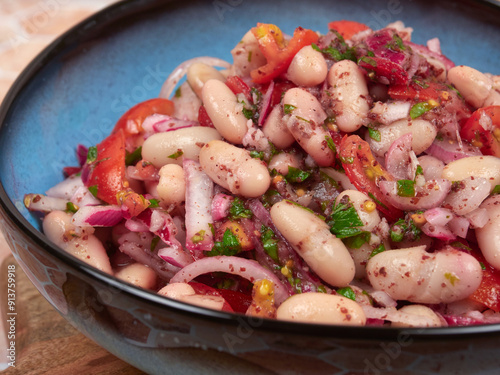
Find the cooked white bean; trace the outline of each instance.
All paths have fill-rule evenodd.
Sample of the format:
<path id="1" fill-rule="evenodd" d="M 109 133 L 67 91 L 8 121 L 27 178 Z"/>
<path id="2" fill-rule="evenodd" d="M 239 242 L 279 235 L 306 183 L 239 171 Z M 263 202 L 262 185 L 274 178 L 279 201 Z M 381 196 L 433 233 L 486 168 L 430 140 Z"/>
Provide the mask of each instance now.
<path id="1" fill-rule="evenodd" d="M 276 105 L 273 109 L 269 114 L 264 123 L 262 130 L 264 134 L 268 139 L 276 148 L 280 149 L 284 149 L 290 147 L 295 141 L 295 139 L 288 129 L 286 123 L 283 119 L 283 111 L 280 105 Z"/>
<path id="2" fill-rule="evenodd" d="M 258 197 L 265 193 L 270 186 L 271 180 L 266 164 L 261 160 L 251 157 L 249 151 L 232 145 L 223 141 L 215 140 L 206 144 L 202 149 L 200 153 L 200 164 L 205 173 L 216 183 L 232 192 L 234 194 L 239 194 L 246 197 Z"/>
<path id="3" fill-rule="evenodd" d="M 417 156 L 427 149 L 433 142 L 437 134 L 437 130 L 435 126 L 428 121 L 420 119 L 409 120 L 404 118 L 403 120 L 399 120 L 389 125 L 378 127 L 380 134 L 380 141 L 376 141 L 369 137 L 367 140 L 374 154 L 381 157 L 385 155 L 392 143 L 403 135 L 410 133 L 413 135 L 412 140 L 412 149 Z"/>
<path id="4" fill-rule="evenodd" d="M 222 310 L 226 303 L 223 297 L 214 295 L 202 295 L 196 294 L 195 290 L 187 283 L 171 283 L 158 291 L 158 294 L 166 296 L 170 298 L 195 305 L 211 309 L 218 310 Z"/>
<path id="5" fill-rule="evenodd" d="M 446 165 L 442 172 L 442 178 L 448 179 L 450 181 L 461 181 L 470 177 L 481 177 L 487 179 L 491 186 L 490 193 L 495 187 L 495 186 L 500 184 L 500 158 L 494 156 L 487 155 L 483 156 L 473 156 L 460 159 L 453 161 Z"/>
<path id="6" fill-rule="evenodd" d="M 418 162 L 423 170 L 424 178 L 427 180 L 431 180 L 441 178 L 443 170 L 445 166 L 444 162 L 437 158 L 430 155 L 423 155 L 418 158 Z"/>
<path id="7" fill-rule="evenodd" d="M 373 247 L 368 243 L 364 243 L 358 248 L 351 248 L 347 247 L 353 259 L 355 266 L 355 278 L 362 279 L 366 277 L 366 266 L 367 262 L 370 258 L 370 256 L 373 251 Z"/>
<path id="8" fill-rule="evenodd" d="M 353 132 L 359 129 L 363 124 L 363 122 L 367 117 L 369 106 L 367 99 L 369 96 L 367 85 L 363 74 L 358 66 L 355 62 L 348 60 L 343 60 L 334 64 L 330 69 L 328 76 L 328 82 L 331 87 L 330 91 L 334 100 L 335 105 L 334 109 L 336 113 L 336 123 L 341 131 L 349 132 Z"/>
<path id="9" fill-rule="evenodd" d="M 160 168 L 159 173 L 160 178 L 157 187 L 156 186 L 157 193 L 160 199 L 166 206 L 171 205 L 180 205 L 185 199 L 186 186 L 184 170 L 180 165 L 174 164 L 167 164 Z"/>
<path id="10" fill-rule="evenodd" d="M 77 233 L 76 228 L 71 221 L 72 215 L 66 213 L 62 211 L 52 211 L 45 216 L 43 222 L 43 231 L 50 241 L 81 260 L 100 270 L 109 274 L 113 274 L 109 259 L 105 249 L 100 240 L 93 234 L 85 233 L 85 228 L 82 233 Z"/>
<path id="11" fill-rule="evenodd" d="M 283 175 L 288 175 L 288 167 L 299 168 L 300 166 L 300 159 L 295 153 L 282 152 L 274 156 L 273 156 L 268 165 L 268 169 L 272 171 L 274 169 L 279 173 Z"/>
<path id="12" fill-rule="evenodd" d="M 367 262 L 367 276 L 372 286 L 377 290 L 382 290 L 396 300 L 405 300 L 418 303 L 431 304 L 447 303 L 466 298 L 475 291 L 481 282 L 482 274 L 481 264 L 469 254 L 451 248 L 447 248 L 431 253 L 425 252 L 425 245 L 411 248 L 394 250 L 387 250 L 376 255 Z"/>
<path id="13" fill-rule="evenodd" d="M 218 132 L 228 141 L 234 144 L 241 144 L 244 137 L 247 132 L 248 128 L 247 124 L 248 120 L 243 113 L 243 104 L 239 102 L 235 94 L 229 88 L 226 84 L 218 80 L 212 79 L 207 81 L 203 87 L 202 92 L 202 101 L 209 116 Z"/>
<path id="14" fill-rule="evenodd" d="M 327 116 L 321 105 L 315 96 L 304 90 L 299 88 L 292 88 L 287 91 L 283 98 L 284 111 L 286 115 L 290 115 L 287 121 L 287 126 L 290 132 L 298 143 L 314 160 L 320 166 L 330 166 L 334 160 L 334 154 L 328 145 L 329 133 L 323 126 L 325 120 Z"/>
<path id="15" fill-rule="evenodd" d="M 406 321 L 392 322 L 391 325 L 393 327 L 439 327 L 443 325 L 441 318 L 430 308 L 426 306 L 422 305 L 405 305 L 397 311 L 404 313 L 408 315 L 408 319 Z M 422 320 L 421 318 L 426 318 L 427 323 L 424 325 L 421 324 Z"/>
<path id="16" fill-rule="evenodd" d="M 212 140 L 222 138 L 220 134 L 215 129 L 207 127 L 191 127 L 189 128 L 183 128 L 172 131 L 155 134 L 146 139 L 142 147 L 142 155 L 145 160 L 151 162 L 155 167 L 160 168 L 167 164 L 175 164 L 182 165 L 183 158 L 186 158 L 197 161 L 199 157 L 200 149 L 207 143 Z"/>
<path id="17" fill-rule="evenodd" d="M 282 201 L 273 205 L 270 211 L 271 217 L 275 225 L 292 246 L 317 275 L 331 285 L 336 286 L 346 286 L 354 277 L 355 269 L 354 262 L 343 242 L 330 233 L 328 225 L 314 214 L 308 211 L 302 207 L 288 201 Z"/>
<path id="18" fill-rule="evenodd" d="M 203 86 L 208 80 L 213 79 L 223 82 L 225 81 L 225 77 L 223 76 L 221 72 L 212 66 L 202 63 L 198 62 L 190 65 L 187 71 L 187 81 L 190 86 L 200 99 Z"/>
<path id="19" fill-rule="evenodd" d="M 476 229 L 476 235 L 479 247 L 480 247 L 481 251 L 488 262 L 496 269 L 500 270 L 500 195 L 494 195 L 484 201 L 480 207 L 487 210 L 489 217 L 487 224 L 482 227 Z"/>
<path id="20" fill-rule="evenodd" d="M 327 175 L 337 182 L 340 186 L 341 190 L 356 190 L 355 186 L 351 183 L 345 172 L 342 172 L 330 167 L 331 168 L 321 168 L 321 172 L 325 173 Z"/>
<path id="21" fill-rule="evenodd" d="M 134 285 L 140 287 L 147 289 L 152 289 L 156 286 L 157 278 L 155 271 L 148 267 L 140 263 L 134 263 L 124 267 L 115 273 L 115 276 L 119 279 L 125 281 Z"/>
<path id="22" fill-rule="evenodd" d="M 307 323 L 339 324 L 344 325 L 365 325 L 366 321 L 366 317 L 363 310 L 359 304 L 352 300 L 341 296 L 329 294 L 309 292 L 309 293 L 296 294 L 290 297 L 277 308 L 277 318 L 281 320 L 297 321 Z"/>
<path id="23" fill-rule="evenodd" d="M 477 108 L 479 108 L 483 106 L 490 93 L 492 87 L 492 83 L 491 79 L 479 71 L 467 66 L 462 65 L 451 68 L 448 72 L 448 81 L 455 86 L 467 102 Z"/>
<path id="24" fill-rule="evenodd" d="M 363 231 L 372 231 L 380 222 L 380 217 L 378 211 L 374 209 L 370 211 L 366 209 L 366 204 L 370 202 L 374 204 L 373 200 L 363 193 L 359 191 L 355 190 L 344 190 L 336 199 L 336 204 L 340 204 L 338 203 L 347 196 L 355 209 L 360 219 L 364 225 L 358 228 Z"/>
<path id="25" fill-rule="evenodd" d="M 313 49 L 312 46 L 306 46 L 299 50 L 292 60 L 287 71 L 287 78 L 298 86 L 305 86 L 310 87 L 318 85 L 325 81 L 328 73 L 328 69 L 326 61 L 322 53 Z"/>

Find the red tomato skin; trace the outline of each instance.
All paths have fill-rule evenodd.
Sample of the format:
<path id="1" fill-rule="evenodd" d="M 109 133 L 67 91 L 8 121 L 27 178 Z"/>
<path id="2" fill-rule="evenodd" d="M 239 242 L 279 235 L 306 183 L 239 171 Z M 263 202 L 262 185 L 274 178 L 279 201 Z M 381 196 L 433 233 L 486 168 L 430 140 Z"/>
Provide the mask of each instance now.
<path id="1" fill-rule="evenodd" d="M 443 96 L 448 94 L 443 94 L 443 92 L 448 92 L 448 88 L 444 84 L 432 82 L 425 82 L 426 87 L 423 87 L 415 83 L 411 82 L 407 85 L 394 85 L 390 86 L 388 90 L 388 94 L 392 99 L 403 100 L 422 100 L 420 101 L 434 100 L 439 101 Z"/>
<path id="2" fill-rule="evenodd" d="M 250 87 L 239 77 L 237 76 L 229 76 L 226 81 L 225 83 L 231 90 L 235 95 L 242 94 L 244 95 L 246 99 L 250 102 L 252 102 L 252 96 Z"/>
<path id="3" fill-rule="evenodd" d="M 476 144 L 480 146 L 480 151 L 485 155 L 491 155 L 500 157 L 500 139 L 495 136 L 493 132 L 497 132 L 500 127 L 500 106 L 488 106 L 476 110 L 461 128 L 460 133 L 461 137 L 474 145 Z M 493 126 L 492 131 L 487 131 L 481 126 L 480 121 L 485 116 L 489 117 Z"/>
<path id="4" fill-rule="evenodd" d="M 123 130 L 119 129 L 103 140 L 97 147 L 97 158 L 92 167 L 90 173 L 88 180 L 86 184 L 88 187 L 97 186 L 97 197 L 107 203 L 113 205 L 118 205 L 117 194 L 124 189 L 123 184 L 125 176 L 125 138 Z"/>
<path id="5" fill-rule="evenodd" d="M 344 39 L 348 40 L 352 38 L 356 34 L 361 31 L 367 30 L 369 27 L 365 24 L 354 21 L 346 20 L 341 20 L 337 21 L 331 21 L 328 25 L 329 30 L 334 30 L 340 33 Z"/>
<path id="6" fill-rule="evenodd" d="M 389 222 L 395 221 L 403 216 L 403 212 L 390 204 L 380 190 L 377 184 L 378 179 L 393 181 L 393 176 L 389 173 L 378 163 L 373 155 L 367 142 L 362 139 L 357 135 L 347 135 L 343 137 L 337 150 L 344 169 L 347 176 L 353 185 L 359 190 L 370 196 L 376 198 L 375 202 L 379 211 L 382 212 Z M 366 173 L 367 170 L 371 170 L 376 178 L 369 178 Z"/>

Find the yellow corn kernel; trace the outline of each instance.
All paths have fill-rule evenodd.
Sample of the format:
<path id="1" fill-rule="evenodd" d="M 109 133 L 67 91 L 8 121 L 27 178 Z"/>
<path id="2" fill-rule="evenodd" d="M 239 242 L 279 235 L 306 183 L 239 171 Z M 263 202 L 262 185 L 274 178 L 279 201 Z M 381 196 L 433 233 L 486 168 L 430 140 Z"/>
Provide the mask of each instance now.
<path id="1" fill-rule="evenodd" d="M 426 220 L 424 214 L 420 213 L 416 213 L 411 215 L 411 218 L 416 225 L 419 226 L 420 226 L 426 223 Z"/>
<path id="2" fill-rule="evenodd" d="M 376 208 L 376 203 L 370 200 L 366 200 L 368 201 L 365 201 L 363 207 L 364 211 L 369 213 L 374 211 Z"/>
<path id="3" fill-rule="evenodd" d="M 281 273 L 286 277 L 292 276 L 291 275 L 290 269 L 286 266 L 285 266 L 281 268 Z"/>
<path id="4" fill-rule="evenodd" d="M 273 177 L 272 182 L 275 186 L 278 183 L 283 181 L 283 176 L 281 175 L 277 175 Z"/>
<path id="5" fill-rule="evenodd" d="M 269 280 L 265 279 L 261 280 L 258 286 L 258 293 L 262 296 L 267 296 L 272 292 L 273 288 L 272 289 L 272 284 Z"/>
<path id="6" fill-rule="evenodd" d="M 428 104 L 434 108 L 438 106 L 439 106 L 439 104 L 436 100 L 430 99 L 428 100 Z"/>
<path id="7" fill-rule="evenodd" d="M 296 190 L 296 195 L 300 197 L 304 196 L 305 194 L 305 193 L 304 189 L 299 188 L 299 189 Z"/>

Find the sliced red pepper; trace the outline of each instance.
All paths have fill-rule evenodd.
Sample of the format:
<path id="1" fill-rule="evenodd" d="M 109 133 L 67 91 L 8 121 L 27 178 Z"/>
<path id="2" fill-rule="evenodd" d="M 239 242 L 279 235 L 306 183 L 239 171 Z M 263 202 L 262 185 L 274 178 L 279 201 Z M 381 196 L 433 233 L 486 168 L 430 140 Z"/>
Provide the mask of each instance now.
<path id="1" fill-rule="evenodd" d="M 393 181 L 394 177 L 379 164 L 373 155 L 367 142 L 362 139 L 357 135 L 345 135 L 341 141 L 337 151 L 341 162 L 347 176 L 353 185 L 359 190 L 370 196 L 375 202 L 379 211 L 382 212 L 389 222 L 395 221 L 403 216 L 403 212 L 388 202 L 386 197 L 381 192 L 378 186 L 379 181 L 386 180 Z"/>
<path id="2" fill-rule="evenodd" d="M 267 61 L 266 65 L 259 67 L 251 72 L 251 76 L 254 82 L 261 84 L 268 82 L 285 72 L 288 68 L 293 58 L 299 50 L 305 46 L 310 45 L 317 42 L 319 37 L 314 31 L 300 27 L 295 30 L 293 37 L 289 41 L 285 40 L 282 32 L 276 25 L 258 23 L 256 27 L 252 28 L 252 32 L 259 43 L 259 47 Z"/>
<path id="3" fill-rule="evenodd" d="M 359 32 L 369 29 L 367 25 L 355 21 L 345 20 L 338 20 L 340 21 L 335 21 L 328 23 L 329 30 L 334 30 L 340 33 L 345 40 L 349 40 L 353 36 Z"/>
<path id="4" fill-rule="evenodd" d="M 125 176 L 125 138 L 123 129 L 119 129 L 110 135 L 97 145 L 97 156 L 91 168 L 86 186 L 97 188 L 96 197 L 102 200 L 109 204 L 115 205 L 119 203 L 117 199 L 117 194 L 124 189 L 123 183 Z"/>
<path id="5" fill-rule="evenodd" d="M 124 113 L 117 122 L 112 132 L 113 133 L 117 132 L 121 128 L 126 138 L 135 135 L 142 133 L 142 123 L 149 115 L 155 114 L 172 115 L 174 111 L 174 105 L 172 101 L 162 98 L 154 98 L 137 104 Z"/>
<path id="6" fill-rule="evenodd" d="M 479 147 L 481 151 L 484 155 L 492 155 L 500 157 L 500 106 L 488 106 L 475 111 L 462 127 L 460 133 L 461 137 L 469 142 L 473 145 Z M 486 129 L 480 124 L 491 124 L 491 129 Z"/>

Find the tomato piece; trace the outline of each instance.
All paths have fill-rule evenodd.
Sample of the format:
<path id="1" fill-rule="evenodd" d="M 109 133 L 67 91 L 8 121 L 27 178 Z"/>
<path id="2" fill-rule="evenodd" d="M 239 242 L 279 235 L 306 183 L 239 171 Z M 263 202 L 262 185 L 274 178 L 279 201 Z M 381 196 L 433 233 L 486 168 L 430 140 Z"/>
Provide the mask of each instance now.
<path id="1" fill-rule="evenodd" d="M 142 133 L 142 123 L 149 115 L 155 114 L 172 115 L 174 111 L 174 105 L 172 101 L 162 98 L 152 98 L 154 99 L 147 100 L 137 104 L 124 113 L 117 122 L 112 132 L 113 133 L 117 132 L 121 128 L 126 138 L 135 135 Z"/>
<path id="2" fill-rule="evenodd" d="M 473 145 L 479 147 L 481 151 L 484 155 L 492 155 L 500 157 L 500 106 L 488 106 L 476 110 L 461 128 L 460 134 L 462 138 L 468 141 Z M 484 129 L 483 124 L 487 127 L 491 123 L 491 129 Z"/>
<path id="3" fill-rule="evenodd" d="M 96 197 L 107 203 L 113 205 L 119 204 L 117 198 L 117 194 L 124 189 L 123 183 L 125 176 L 125 138 L 123 129 L 119 129 L 103 140 L 97 147 L 97 156 L 91 168 L 86 186 L 90 187 L 95 186 L 97 190 Z"/>
<path id="4" fill-rule="evenodd" d="M 217 289 L 220 295 L 227 301 L 234 311 L 240 313 L 245 314 L 252 301 L 252 297 L 250 295 L 246 294 L 240 292 L 227 289 Z"/>
<path id="5" fill-rule="evenodd" d="M 259 23 L 258 22 L 257 27 L 252 28 L 252 32 L 258 41 L 259 47 L 267 61 L 266 65 L 260 67 L 250 72 L 254 82 L 261 84 L 268 82 L 285 72 L 288 68 L 293 58 L 299 50 L 305 46 L 318 42 L 319 36 L 314 31 L 300 27 L 295 30 L 293 36 L 289 41 L 285 40 L 282 32 L 276 25 Z"/>
<path id="6" fill-rule="evenodd" d="M 362 139 L 357 135 L 345 135 L 342 139 L 338 148 L 339 157 L 346 174 L 353 185 L 359 190 L 370 196 L 376 203 L 378 208 L 390 222 L 394 221 L 403 216 L 403 212 L 388 202 L 386 197 L 381 192 L 378 186 L 379 181 L 386 180 L 393 181 L 394 177 L 379 164 L 373 155 L 367 142 Z"/>
<path id="7" fill-rule="evenodd" d="M 237 76 L 229 76 L 226 80 L 225 84 L 228 86 L 235 95 L 239 94 L 243 94 L 248 101 L 252 102 L 252 96 L 250 87 L 239 77 Z"/>
<path id="8" fill-rule="evenodd" d="M 194 289 L 195 293 L 200 295 L 215 296 L 220 297 L 224 299 L 224 303 L 222 307 L 222 311 L 233 312 L 234 312 L 233 308 L 232 307 L 222 295 L 219 290 L 209 286 L 202 283 L 194 282 L 189 282 L 188 284 Z"/>
<path id="9" fill-rule="evenodd" d="M 338 21 L 331 21 L 328 25 L 329 30 L 334 30 L 340 33 L 344 39 L 348 40 L 352 38 L 356 34 L 361 31 L 369 29 L 367 25 L 355 21 L 345 20 L 340 20 Z"/>
<path id="10" fill-rule="evenodd" d="M 401 100 L 422 100 L 420 101 L 434 100 L 438 101 L 442 99 L 447 99 L 449 96 L 449 90 L 447 86 L 441 83 L 433 82 L 425 82 L 422 86 L 412 81 L 409 85 L 393 85 L 389 87 L 388 94 L 392 99 Z"/>
<path id="11" fill-rule="evenodd" d="M 375 78 L 379 76 L 383 77 L 389 80 L 390 84 L 395 85 L 406 85 L 408 82 L 408 74 L 404 68 L 399 64 L 389 60 L 389 59 L 374 56 L 372 57 L 365 56 L 359 59 L 358 65 L 370 73 L 371 72 L 375 73 Z"/>
<path id="12" fill-rule="evenodd" d="M 274 107 L 276 105 L 280 104 L 282 99 L 285 92 L 292 88 L 296 87 L 296 85 L 290 81 L 277 81 L 279 82 L 275 82 L 273 93 L 272 93 L 270 106 Z"/>
<path id="13" fill-rule="evenodd" d="M 66 176 L 71 176 L 81 171 L 82 169 L 82 167 L 78 167 L 68 166 L 63 168 L 63 172 L 65 175 Z"/>
<path id="14" fill-rule="evenodd" d="M 200 125 L 201 126 L 205 127 L 209 127 L 213 128 L 215 127 L 207 112 L 205 107 L 202 104 L 199 108 L 198 115 L 198 121 Z"/>

